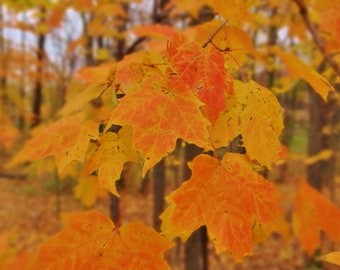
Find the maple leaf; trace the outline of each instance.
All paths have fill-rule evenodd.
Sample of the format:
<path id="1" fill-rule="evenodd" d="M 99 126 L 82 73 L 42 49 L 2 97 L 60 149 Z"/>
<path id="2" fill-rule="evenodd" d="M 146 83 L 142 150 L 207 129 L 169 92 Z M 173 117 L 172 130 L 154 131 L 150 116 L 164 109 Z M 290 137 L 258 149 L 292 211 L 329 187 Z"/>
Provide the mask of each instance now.
<path id="1" fill-rule="evenodd" d="M 178 33 L 178 31 L 170 26 L 157 24 L 153 24 L 151 25 L 143 25 L 136 27 L 132 29 L 132 32 L 138 36 L 147 36 L 156 37 L 164 39 L 169 39 L 171 38 Z"/>
<path id="2" fill-rule="evenodd" d="M 217 120 L 212 127 L 212 134 L 211 134 L 215 149 L 216 148 L 225 147 L 231 143 L 234 138 L 240 134 L 240 121 L 239 119 L 242 112 L 242 105 L 238 102 L 237 97 L 237 92 L 235 96 L 228 96 L 226 99 L 226 109 L 220 116 Z"/>
<path id="3" fill-rule="evenodd" d="M 209 120 L 213 123 L 215 122 L 219 115 L 225 108 L 225 93 L 233 94 L 232 89 L 226 82 L 227 73 L 224 64 L 224 56 L 220 51 L 211 46 L 204 48 L 195 43 L 187 43 L 181 44 L 181 42 L 185 42 L 185 39 L 177 37 L 170 41 L 168 51 L 169 60 L 168 67 L 169 85 L 172 87 L 181 84 L 186 84 L 198 97 L 205 105 L 204 110 Z"/>
<path id="4" fill-rule="evenodd" d="M 130 161 L 134 162 L 138 162 L 136 151 L 132 149 L 132 130 L 130 126 L 126 126 L 121 128 L 118 134 L 110 132 L 106 133 L 101 136 L 99 141 L 100 145 L 96 152 L 93 154 L 91 156 L 87 162 L 83 170 L 83 174 L 89 174 L 93 172 L 98 169 L 98 178 L 100 186 L 105 188 L 110 191 L 113 195 L 119 196 L 119 195 L 116 189 L 115 183 L 120 177 L 123 166 L 126 162 Z"/>
<path id="5" fill-rule="evenodd" d="M 340 266 L 340 252 L 331 252 L 329 253 L 324 255 L 320 258 L 324 261 L 328 261 L 327 262 L 335 264 Z"/>
<path id="6" fill-rule="evenodd" d="M 32 269 L 70 270 L 77 269 L 113 269 L 117 270 L 136 269 L 170 269 L 164 260 L 164 252 L 173 246 L 171 242 L 149 227 L 140 222 L 133 223 L 117 228 L 107 216 L 95 211 L 72 214 L 68 214 L 66 227 L 56 235 L 52 237 L 42 244 L 40 248 L 33 264 Z"/>
<path id="7" fill-rule="evenodd" d="M 117 68 L 115 72 L 112 76 L 114 76 L 114 84 L 118 86 L 121 91 L 126 94 L 139 90 L 141 84 L 145 78 L 151 76 L 155 73 L 161 73 L 158 67 L 159 65 L 156 67 L 153 63 L 159 64 L 165 62 L 161 56 L 158 52 L 150 51 L 140 51 L 135 53 L 125 56 L 123 60 L 117 63 Z"/>
<path id="8" fill-rule="evenodd" d="M 268 167 L 271 167 L 272 162 L 276 161 L 281 150 L 281 145 L 279 140 L 279 136 L 284 126 L 283 127 L 282 109 L 277 99 L 273 93 L 266 88 L 252 81 L 248 83 L 244 83 L 240 81 L 235 81 L 234 85 L 238 100 L 242 104 L 243 108 L 240 117 L 240 133 L 242 134 L 243 142 L 247 152 L 251 159 L 256 159 L 259 163 Z"/>
<path id="9" fill-rule="evenodd" d="M 244 83 L 235 79 L 234 84 L 235 97 L 227 97 L 227 108 L 213 126 L 212 131 L 212 136 L 215 147 L 222 147 L 228 145 L 237 135 L 241 134 L 247 153 L 251 159 L 255 159 L 261 164 L 271 168 L 272 162 L 276 161 L 281 150 L 281 145 L 279 140 L 279 136 L 283 128 L 283 122 L 281 106 L 272 92 L 252 81 Z"/>
<path id="10" fill-rule="evenodd" d="M 219 20 L 213 20 L 213 21 L 203 24 L 196 26 L 195 29 L 196 31 L 195 42 L 201 44 L 205 44 L 211 37 L 214 32 L 215 34 L 210 42 L 210 47 L 213 43 L 213 47 L 217 49 L 221 52 L 224 57 L 224 64 L 227 68 L 228 71 L 235 71 L 239 69 L 241 65 L 246 64 L 249 59 L 249 55 L 259 58 L 259 53 L 255 49 L 252 43 L 251 39 L 247 33 L 239 28 L 232 26 L 224 25 L 221 29 L 221 23 L 224 23 Z M 219 29 L 217 33 L 216 34 L 216 29 Z M 226 18 L 231 19 L 228 17 L 224 17 Z"/>
<path id="11" fill-rule="evenodd" d="M 285 64 L 287 69 L 292 76 L 296 77 L 301 78 L 310 84 L 313 89 L 325 100 L 327 99 L 327 96 L 330 91 L 335 91 L 332 85 L 328 83 L 328 81 L 322 76 L 300 60 L 295 56 L 293 54 L 289 53 L 283 51 L 277 47 L 272 48 L 274 53 L 278 55 Z"/>
<path id="12" fill-rule="evenodd" d="M 26 142 L 23 148 L 13 159 L 7 166 L 12 166 L 28 160 L 37 160 L 45 158 L 49 156 L 55 156 L 55 160 L 59 170 L 62 171 L 70 162 L 75 160 L 83 162 L 90 140 L 98 138 L 98 125 L 91 121 L 85 120 L 85 116 L 81 114 L 71 116 L 62 118 L 55 122 L 37 131 L 30 140 Z"/>
<path id="13" fill-rule="evenodd" d="M 207 155 L 202 154 L 196 157 L 191 164 L 192 173 L 192 177 L 166 199 L 171 203 L 161 216 L 163 233 L 171 238 L 178 236 L 184 239 L 188 238 L 192 232 L 201 226 L 206 225 L 209 235 L 215 243 L 216 251 L 219 253 L 228 250 L 232 253 L 237 260 L 241 260 L 244 255 L 251 254 L 252 250 L 252 231 L 254 224 L 258 223 L 262 224 L 269 223 L 275 219 L 278 208 L 275 197 L 274 186 L 268 182 L 261 176 L 254 172 L 250 164 L 243 155 L 232 153 L 226 153 L 221 162 L 214 158 Z"/>
<path id="14" fill-rule="evenodd" d="M 210 149 L 208 142 L 208 134 L 207 127 L 209 123 L 203 116 L 200 110 L 202 104 L 187 87 L 181 86 L 170 90 L 163 76 L 156 74 L 142 81 L 141 90 L 132 93 L 122 98 L 119 104 L 113 111 L 107 126 L 114 124 L 123 126 L 130 125 L 133 127 L 132 139 L 133 147 L 142 153 L 144 160 L 143 175 L 169 152 L 173 151 L 177 139 L 179 138 L 203 148 Z"/>
<path id="15" fill-rule="evenodd" d="M 305 179 L 301 179 L 298 191 L 297 192 L 295 200 L 295 210 L 293 216 L 293 226 L 294 232 L 299 238 L 303 247 L 307 252 L 311 256 L 316 248 L 320 246 L 320 230 L 324 231 L 333 241 L 340 241 L 340 210 L 326 198 L 316 190 L 309 185 Z"/>
<path id="16" fill-rule="evenodd" d="M 106 197 L 107 193 L 105 189 L 101 188 L 98 184 L 97 177 L 95 176 L 89 176 L 87 177 L 82 177 L 78 178 L 78 182 L 74 190 L 75 192 L 75 198 L 80 199 L 83 204 L 83 205 L 88 207 L 94 205 L 95 202 L 98 197 Z"/>

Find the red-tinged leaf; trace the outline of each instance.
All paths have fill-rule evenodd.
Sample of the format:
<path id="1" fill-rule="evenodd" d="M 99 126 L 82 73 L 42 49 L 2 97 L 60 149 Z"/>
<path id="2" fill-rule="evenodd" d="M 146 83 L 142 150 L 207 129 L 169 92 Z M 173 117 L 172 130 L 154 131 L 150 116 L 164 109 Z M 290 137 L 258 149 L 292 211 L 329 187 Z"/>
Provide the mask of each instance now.
<path id="1" fill-rule="evenodd" d="M 278 207 L 276 202 L 274 186 L 268 182 L 261 176 L 254 172 L 249 162 L 241 154 L 226 153 L 221 162 L 216 159 L 207 155 L 200 155 L 195 158 L 191 165 L 192 173 L 192 177 L 168 197 L 170 205 L 161 216 L 162 222 L 162 232 L 171 238 L 178 236 L 187 239 L 193 231 L 203 225 L 207 226 L 208 234 L 214 242 L 218 253 L 228 250 L 232 253 L 237 260 L 241 260 L 243 256 L 252 253 L 252 232 L 254 224 L 258 223 L 263 224 L 273 222 L 278 211 Z"/>
<path id="2" fill-rule="evenodd" d="M 195 43 L 189 43 L 179 44 L 179 39 L 175 37 L 174 41 L 169 43 L 169 70 L 168 68 L 169 83 L 170 87 L 183 84 L 188 85 L 191 89 L 205 105 L 204 110 L 209 120 L 214 123 L 225 108 L 225 94 L 233 95 L 232 86 L 226 84 L 227 73 L 224 64 L 224 56 L 220 51 L 211 46 L 204 48 Z"/>
<path id="3" fill-rule="evenodd" d="M 145 78 L 151 76 L 155 73 L 160 73 L 159 64 L 163 63 L 164 61 L 159 53 L 155 52 L 143 51 L 135 53 L 125 56 L 124 59 L 117 64 L 117 69 L 114 75 L 115 79 L 114 82 L 119 88 L 123 93 L 127 94 L 135 91 L 139 89 L 142 82 Z"/>
<path id="4" fill-rule="evenodd" d="M 339 265 L 340 267 L 340 252 L 332 252 L 330 253 L 329 253 L 325 255 L 323 255 L 321 259 L 324 261 L 335 264 L 335 265 Z"/>
<path id="5" fill-rule="evenodd" d="M 95 211 L 91 211 L 69 215 L 68 219 L 68 223 L 64 229 L 41 245 L 32 267 L 33 270 L 50 269 L 50 270 L 101 269 L 123 270 L 130 269 L 170 269 L 164 260 L 164 252 L 173 246 L 172 243 L 152 229 L 139 222 L 132 223 L 119 228 L 116 227 L 109 218 L 100 213 Z"/>
<path id="6" fill-rule="evenodd" d="M 215 47 L 223 53 L 225 60 L 225 65 L 229 71 L 235 70 L 239 69 L 240 65 L 246 64 L 249 59 L 249 55 L 257 57 L 258 55 L 252 43 L 250 36 L 244 31 L 234 26 L 230 26 L 227 24 L 221 28 L 220 27 L 222 22 L 219 20 L 214 20 L 204 24 L 199 25 L 195 27 L 196 33 L 195 42 L 204 45 L 207 41 L 218 28 L 219 30 L 213 38 L 211 42 L 213 43 Z"/>
<path id="7" fill-rule="evenodd" d="M 331 1 L 327 4 L 330 5 L 322 12 L 321 17 L 322 15 L 321 21 L 320 28 L 322 32 L 327 33 L 327 38 L 326 49 L 327 49 L 329 53 L 337 51 L 340 45 L 340 3 L 336 1 Z"/>
<path id="8" fill-rule="evenodd" d="M 101 84 L 107 82 L 108 78 L 108 76 L 112 70 L 113 69 L 115 68 L 116 64 L 114 63 L 106 63 L 100 65 L 96 67 L 87 67 L 80 69 L 77 73 L 77 78 L 78 78 L 88 83 L 93 84 Z"/>
<path id="9" fill-rule="evenodd" d="M 100 16 L 113 17 L 126 18 L 127 15 L 125 10 L 124 9 L 122 4 L 118 3 L 98 3 L 96 8 L 94 10 L 95 13 Z"/>
<path id="10" fill-rule="evenodd" d="M 110 132 L 102 135 L 99 141 L 100 145 L 96 152 L 92 155 L 86 164 L 83 171 L 84 174 L 89 174 L 98 169 L 98 178 L 100 186 L 105 188 L 110 191 L 113 195 L 119 196 L 118 192 L 117 192 L 115 183 L 120 177 L 123 166 L 126 162 L 130 161 L 134 162 L 138 162 L 137 153 L 132 147 L 132 129 L 128 126 L 124 126 L 118 133 L 118 134 Z"/>
<path id="11" fill-rule="evenodd" d="M 320 231 L 324 231 L 332 241 L 340 241 L 340 210 L 326 198 L 316 190 L 309 185 L 305 179 L 302 179 L 295 199 L 295 210 L 293 216 L 293 226 L 295 234 L 300 240 L 303 247 L 307 252 L 311 256 L 316 248 L 320 247 Z"/>
<path id="12" fill-rule="evenodd" d="M 144 80 L 139 91 L 130 94 L 122 98 L 118 106 L 113 110 L 108 126 L 114 124 L 123 126 L 126 125 L 131 125 L 133 129 L 132 139 L 134 148 L 141 152 L 145 161 L 143 171 L 144 176 L 148 169 L 154 166 L 163 157 L 174 149 L 177 139 L 181 138 L 200 147 L 209 149 L 207 127 L 209 123 L 203 116 L 200 110 L 202 104 L 189 89 L 183 86 L 170 90 L 163 76 L 155 75 Z"/>
<path id="13" fill-rule="evenodd" d="M 132 32 L 138 36 L 148 36 L 160 38 L 165 39 L 169 39 L 178 34 L 178 31 L 171 27 L 164 25 L 156 24 L 152 24 L 154 25 L 145 25 L 139 26 L 133 29 L 132 28 Z"/>
<path id="14" fill-rule="evenodd" d="M 30 140 L 27 141 L 24 147 L 7 166 L 12 166 L 28 160 L 37 160 L 45 158 L 49 156 L 55 156 L 56 163 L 60 171 L 62 171 L 66 165 L 75 160 L 82 162 L 84 161 L 85 154 L 87 150 L 90 139 L 98 139 L 98 127 L 96 123 L 85 120 L 83 114 L 79 114 L 63 118 L 37 131 Z"/>
<path id="15" fill-rule="evenodd" d="M 289 53 L 283 51 L 278 48 L 273 48 L 273 52 L 285 63 L 287 69 L 291 75 L 291 76 L 302 79 L 309 83 L 314 90 L 326 101 L 329 91 L 335 91 L 332 85 L 330 85 L 328 81 L 322 76 L 295 56 L 293 54 Z"/>
<path id="16" fill-rule="evenodd" d="M 51 27 L 52 28 L 56 28 L 61 27 L 64 15 L 67 8 L 67 6 L 62 4 L 58 4 L 60 5 L 56 5 L 51 11 L 48 19 L 48 23 Z"/>

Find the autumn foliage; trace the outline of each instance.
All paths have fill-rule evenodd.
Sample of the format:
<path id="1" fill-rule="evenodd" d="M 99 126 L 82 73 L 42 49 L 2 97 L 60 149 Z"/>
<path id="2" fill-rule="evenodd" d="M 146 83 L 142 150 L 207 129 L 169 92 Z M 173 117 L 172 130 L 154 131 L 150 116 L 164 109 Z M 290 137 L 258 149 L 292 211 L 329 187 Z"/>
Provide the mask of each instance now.
<path id="1" fill-rule="evenodd" d="M 166 198 L 168 205 L 160 217 L 162 221 L 161 231 L 157 232 L 140 222 L 117 226 L 107 217 L 96 211 L 67 214 L 65 228 L 41 245 L 37 253 L 27 259 L 28 269 L 171 269 L 165 260 L 165 252 L 175 245 L 172 241 L 178 236 L 184 241 L 199 227 L 206 226 L 209 238 L 213 243 L 217 253 L 228 252 L 240 263 L 245 255 L 251 255 L 254 245 L 264 240 L 274 231 L 287 237 L 290 225 L 285 220 L 276 186 L 260 173 L 264 170 L 268 170 L 285 158 L 280 136 L 284 127 L 283 109 L 272 90 L 253 80 L 242 68 L 250 60 L 261 63 L 268 51 L 282 62 L 290 74 L 306 81 L 325 100 L 334 89 L 327 79 L 294 55 L 272 45 L 266 52 L 253 47 L 250 37 L 238 24 L 248 12 L 242 1 L 234 8 L 226 7 L 219 17 L 209 22 L 181 30 L 159 24 L 136 27 L 133 31 L 137 37 L 147 37 L 143 50 L 126 55 L 121 61 L 111 62 L 81 70 L 77 77 L 85 86 L 69 99 L 53 121 L 42 124 L 32 131 L 32 136 L 7 166 L 12 166 L 53 156 L 60 175 L 76 163 L 81 166 L 78 180 L 95 177 L 101 186 L 119 198 L 115 183 L 120 177 L 125 163 L 141 164 L 143 177 L 160 161 L 175 150 L 178 139 L 202 148 L 202 154 L 197 155 L 189 164 L 192 176 Z M 300 241 L 310 257 L 320 244 L 320 230 L 324 231 L 332 241 L 340 242 L 340 210 L 302 179 L 295 195 L 292 232 Z M 195 17 L 201 8 L 198 3 L 191 9 L 191 1 L 170 1 L 169 7 L 175 15 L 178 10 L 187 9 Z M 236 142 L 243 148 L 245 153 L 236 153 L 227 147 Z M 221 1 L 203 1 L 217 11 L 221 10 Z M 56 9 L 50 19 L 56 25 L 61 11 Z M 86 1 L 78 1 L 81 8 L 86 9 Z M 114 7 L 102 6 L 99 13 Z M 334 256 L 329 255 L 326 259 L 331 261 Z"/>

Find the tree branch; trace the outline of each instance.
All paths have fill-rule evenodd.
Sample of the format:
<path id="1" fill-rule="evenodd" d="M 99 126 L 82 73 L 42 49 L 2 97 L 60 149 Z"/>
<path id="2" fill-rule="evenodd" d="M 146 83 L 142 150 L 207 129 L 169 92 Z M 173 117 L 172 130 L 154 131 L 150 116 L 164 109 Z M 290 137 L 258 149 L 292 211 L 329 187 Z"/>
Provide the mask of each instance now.
<path id="1" fill-rule="evenodd" d="M 224 19 L 218 28 L 216 28 L 216 29 L 211 35 L 208 39 L 202 46 L 202 48 L 205 48 L 211 41 L 212 43 L 212 40 L 221 29 L 227 24 L 228 20 L 229 19 L 225 19 L 225 21 Z"/>
<path id="2" fill-rule="evenodd" d="M 313 39 L 318 49 L 321 53 L 325 59 L 325 60 L 332 68 L 339 77 L 340 75 L 340 68 L 339 66 L 331 55 L 327 54 L 325 44 L 323 40 L 319 35 L 315 27 L 315 26 L 310 19 L 307 8 L 306 7 L 303 2 L 303 0 L 293 0 L 296 4 L 298 6 L 300 15 L 301 15 L 308 30 L 312 36 Z"/>

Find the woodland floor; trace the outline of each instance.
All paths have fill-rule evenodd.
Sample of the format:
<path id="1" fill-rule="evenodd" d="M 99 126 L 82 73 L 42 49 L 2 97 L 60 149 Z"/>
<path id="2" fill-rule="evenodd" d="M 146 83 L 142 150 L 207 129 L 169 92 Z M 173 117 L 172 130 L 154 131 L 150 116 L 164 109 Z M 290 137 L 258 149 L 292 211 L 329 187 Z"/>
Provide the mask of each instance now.
<path id="1" fill-rule="evenodd" d="M 74 198 L 72 187 L 64 185 L 63 189 L 58 198 L 53 185 L 53 181 L 47 177 L 41 177 L 37 179 L 13 179 L 0 177 L 0 196 L 1 200 L 0 213 L 0 235 L 8 232 L 14 246 L 19 250 L 23 250 L 34 251 L 36 246 L 50 235 L 56 232 L 62 227 L 62 223 L 59 217 L 59 213 L 92 209 L 96 209 L 108 215 L 108 199 L 99 199 L 93 208 L 84 207 L 78 200 Z M 338 269 L 327 263 L 320 267 L 307 266 L 306 259 L 304 253 L 301 249 L 297 240 L 292 240 L 284 241 L 279 235 L 272 235 L 266 243 L 257 245 L 254 249 L 254 256 L 250 257 L 246 257 L 242 264 L 235 264 L 232 258 L 225 255 L 216 255 L 213 246 L 209 246 L 209 265 L 211 270 L 222 270 L 265 269 L 272 270 L 276 269 L 280 270 L 309 269 Z M 122 223 L 127 223 L 134 220 L 143 220 L 146 224 L 151 225 L 152 215 L 152 197 L 149 186 L 146 191 L 142 193 L 137 190 L 126 190 L 122 192 L 121 199 L 122 211 Z M 283 193 L 289 196 L 292 192 L 290 183 L 284 182 L 282 186 Z M 337 194 L 340 195 L 340 183 L 337 183 Z M 182 270 L 184 267 L 172 267 L 172 269 Z M 289 205 L 285 205 L 287 211 L 289 212 Z M 325 250 L 333 248 L 326 245 Z"/>

